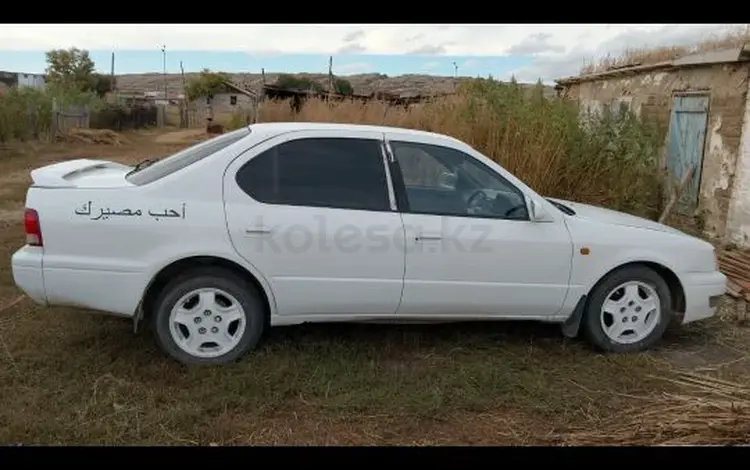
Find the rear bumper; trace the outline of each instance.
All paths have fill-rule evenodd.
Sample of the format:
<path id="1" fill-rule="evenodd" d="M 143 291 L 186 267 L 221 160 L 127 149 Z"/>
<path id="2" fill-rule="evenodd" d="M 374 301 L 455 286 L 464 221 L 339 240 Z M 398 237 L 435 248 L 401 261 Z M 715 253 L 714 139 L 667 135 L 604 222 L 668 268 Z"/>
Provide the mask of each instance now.
<path id="1" fill-rule="evenodd" d="M 47 305 L 47 298 L 44 280 L 42 260 L 43 260 L 43 253 L 42 248 L 29 246 L 24 246 L 13 254 L 11 261 L 12 272 L 14 283 L 30 298 L 36 303 L 42 305 Z"/>
<path id="2" fill-rule="evenodd" d="M 132 317 L 141 299 L 145 283 L 144 277 L 141 273 L 54 266 L 53 260 L 48 255 L 44 256 L 43 249 L 38 247 L 25 246 L 13 254 L 11 261 L 14 284 L 36 303 L 45 306 L 56 306 L 82 308 L 120 316 Z"/>
<path id="3" fill-rule="evenodd" d="M 727 279 L 725 275 L 718 271 L 703 273 L 690 273 L 682 275 L 681 279 L 685 293 L 685 313 L 681 324 L 685 324 L 709 318 L 715 315 L 717 310 L 719 298 L 725 294 L 726 290 Z"/>

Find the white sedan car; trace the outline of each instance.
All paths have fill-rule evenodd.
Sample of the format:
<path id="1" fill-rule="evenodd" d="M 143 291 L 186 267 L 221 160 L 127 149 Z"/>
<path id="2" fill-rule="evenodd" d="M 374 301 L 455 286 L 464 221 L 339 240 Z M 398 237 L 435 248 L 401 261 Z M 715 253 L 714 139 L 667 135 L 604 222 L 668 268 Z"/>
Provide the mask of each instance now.
<path id="1" fill-rule="evenodd" d="M 340 124 L 262 123 L 224 134 L 158 161 L 146 161 L 134 167 L 84 158 L 42 167 L 31 172 L 33 183 L 27 194 L 25 218 L 26 244 L 12 256 L 14 282 L 33 300 L 43 305 L 80 307 L 151 322 L 159 345 L 173 358 L 184 363 L 227 364 L 255 347 L 267 327 L 312 322 L 438 322 L 472 320 L 534 320 L 561 323 L 564 335 L 576 336 L 580 330 L 600 350 L 620 353 L 641 350 L 657 343 L 672 319 L 684 324 L 713 316 L 727 282 L 718 270 L 713 245 L 655 222 L 597 207 L 543 198 L 496 163 L 455 138 L 407 129 Z"/>

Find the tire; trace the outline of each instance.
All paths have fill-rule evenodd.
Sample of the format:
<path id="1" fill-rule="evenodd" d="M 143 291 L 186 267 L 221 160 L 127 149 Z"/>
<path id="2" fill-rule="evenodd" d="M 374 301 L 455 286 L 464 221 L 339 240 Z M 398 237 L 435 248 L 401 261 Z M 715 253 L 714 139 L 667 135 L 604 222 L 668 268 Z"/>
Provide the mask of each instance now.
<path id="1" fill-rule="evenodd" d="M 641 351 L 649 348 L 660 340 L 671 321 L 672 313 L 672 303 L 670 289 L 662 277 L 653 270 L 645 266 L 634 265 L 622 268 L 609 274 L 595 286 L 590 295 L 585 311 L 583 324 L 585 337 L 598 349 L 613 353 L 628 353 Z"/>
<path id="2" fill-rule="evenodd" d="M 243 279 L 226 269 L 213 267 L 202 267 L 189 270 L 166 285 L 156 300 L 152 324 L 157 343 L 170 357 L 184 364 L 197 364 L 220 365 L 233 362 L 256 347 L 265 329 L 265 305 L 259 292 Z"/>

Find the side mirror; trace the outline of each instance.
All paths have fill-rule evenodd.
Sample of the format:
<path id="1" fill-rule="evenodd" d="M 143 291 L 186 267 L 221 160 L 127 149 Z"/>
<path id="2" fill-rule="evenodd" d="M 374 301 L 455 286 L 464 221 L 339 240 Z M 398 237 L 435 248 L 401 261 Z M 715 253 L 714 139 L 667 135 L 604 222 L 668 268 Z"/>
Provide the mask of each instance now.
<path id="1" fill-rule="evenodd" d="M 528 203 L 529 215 L 531 222 L 551 222 L 554 220 L 542 205 L 538 204 L 534 199 L 528 197 Z"/>

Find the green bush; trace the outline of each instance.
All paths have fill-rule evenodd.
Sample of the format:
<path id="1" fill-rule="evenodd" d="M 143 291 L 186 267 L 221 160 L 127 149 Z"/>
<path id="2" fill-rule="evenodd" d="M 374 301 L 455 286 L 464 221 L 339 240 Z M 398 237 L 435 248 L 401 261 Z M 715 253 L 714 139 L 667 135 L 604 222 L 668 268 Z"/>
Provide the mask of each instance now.
<path id="1" fill-rule="evenodd" d="M 85 92 L 74 90 L 65 90 L 52 86 L 48 86 L 43 89 L 29 88 L 31 87 L 12 88 L 0 97 L 0 142 L 7 142 L 15 140 L 25 141 L 45 137 L 51 129 L 53 107 L 56 105 L 58 109 L 63 110 L 72 107 L 88 107 L 90 111 L 96 111 L 103 105 L 103 101 L 93 92 Z"/>
<path id="2" fill-rule="evenodd" d="M 491 80 L 478 79 L 468 83 L 462 92 L 466 99 L 456 112 L 470 125 L 461 137 L 489 155 L 544 195 L 587 202 L 654 218 L 661 208 L 661 186 L 656 164 L 664 141 L 664 133 L 654 125 L 641 120 L 631 112 L 621 109 L 614 112 L 607 110 L 600 114 L 581 113 L 575 104 L 555 98 L 545 97 L 541 83 L 529 90 L 516 84 L 506 84 Z"/>
<path id="3" fill-rule="evenodd" d="M 334 88 L 337 93 L 343 95 L 350 95 L 354 94 L 354 90 L 352 85 L 348 80 L 337 77 L 334 81 Z"/>
<path id="4" fill-rule="evenodd" d="M 249 117 L 247 112 L 242 110 L 235 110 L 232 114 L 226 126 L 227 131 L 235 130 L 240 128 L 248 126 Z"/>

